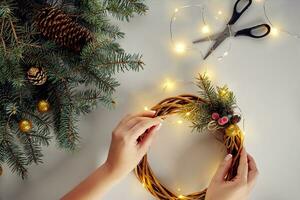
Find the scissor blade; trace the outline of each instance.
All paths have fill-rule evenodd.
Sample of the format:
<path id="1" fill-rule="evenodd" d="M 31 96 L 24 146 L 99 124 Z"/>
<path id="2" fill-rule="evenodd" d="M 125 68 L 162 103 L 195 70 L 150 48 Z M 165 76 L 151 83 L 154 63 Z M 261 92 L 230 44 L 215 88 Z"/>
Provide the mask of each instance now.
<path id="1" fill-rule="evenodd" d="M 221 37 L 219 36 L 223 33 L 218 33 L 216 34 L 215 34 L 205 37 L 198 39 L 193 41 L 193 44 L 204 42 L 208 41 L 215 40 L 219 37 Z"/>
<path id="2" fill-rule="evenodd" d="M 226 39 L 230 36 L 229 29 L 225 29 L 222 33 L 223 34 L 220 34 L 218 38 L 217 38 L 212 46 L 206 54 L 203 59 L 205 60 L 208 56 L 210 56 L 213 51 Z"/>

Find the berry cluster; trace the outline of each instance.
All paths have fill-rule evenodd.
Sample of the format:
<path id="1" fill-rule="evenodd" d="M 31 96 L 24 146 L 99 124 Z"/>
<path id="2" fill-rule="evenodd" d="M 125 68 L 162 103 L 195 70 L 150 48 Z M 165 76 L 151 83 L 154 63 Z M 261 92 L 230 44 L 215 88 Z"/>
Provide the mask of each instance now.
<path id="1" fill-rule="evenodd" d="M 242 118 L 238 115 L 234 115 L 220 116 L 220 114 L 216 112 L 213 112 L 211 116 L 212 120 L 216 121 L 219 124 L 217 125 L 224 126 L 229 124 L 227 123 L 233 124 L 237 124 L 241 119 Z"/>

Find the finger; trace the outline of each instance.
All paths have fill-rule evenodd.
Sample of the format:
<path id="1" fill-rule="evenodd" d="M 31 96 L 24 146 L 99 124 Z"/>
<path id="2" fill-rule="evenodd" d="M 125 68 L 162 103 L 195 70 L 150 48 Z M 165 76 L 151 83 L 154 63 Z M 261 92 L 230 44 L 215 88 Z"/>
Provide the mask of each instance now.
<path id="1" fill-rule="evenodd" d="M 136 125 L 138 123 L 145 120 L 148 120 L 146 119 L 150 117 L 134 117 L 129 120 L 128 121 L 126 124 L 126 126 L 130 129 Z"/>
<path id="2" fill-rule="evenodd" d="M 252 188 L 255 184 L 259 173 L 258 171 L 256 163 L 253 157 L 249 154 L 248 155 L 248 169 L 249 167 L 248 176 L 248 183 Z"/>
<path id="3" fill-rule="evenodd" d="M 149 129 L 150 130 L 146 132 L 144 137 L 142 139 L 139 144 L 141 149 L 141 151 L 143 155 L 146 154 L 146 153 L 149 149 L 151 145 L 156 134 L 161 127 L 162 124 L 161 123 L 158 125 L 154 126 Z"/>
<path id="4" fill-rule="evenodd" d="M 218 168 L 213 178 L 213 181 L 217 181 L 220 182 L 224 181 L 225 176 L 227 175 L 232 163 L 232 155 L 230 154 L 228 154 L 224 159 Z"/>
<path id="5" fill-rule="evenodd" d="M 248 175 L 248 164 L 247 153 L 244 147 L 241 152 L 240 157 L 238 169 L 237 174 L 237 178 L 242 180 L 243 181 L 247 181 Z"/>
<path id="6" fill-rule="evenodd" d="M 159 125 L 162 121 L 163 120 L 159 117 L 155 117 L 157 118 L 147 118 L 143 120 L 138 123 L 133 127 L 131 128 L 133 135 L 133 139 L 135 139 L 135 140 L 144 133 L 146 132 L 146 130 L 154 126 Z"/>
<path id="7" fill-rule="evenodd" d="M 127 123 L 130 120 L 136 117 L 154 117 L 155 113 L 156 112 L 151 110 L 149 111 L 145 111 L 135 114 L 128 114 L 123 118 L 119 124 L 119 125 L 123 125 Z"/>
<path id="8" fill-rule="evenodd" d="M 149 111 L 145 111 L 141 112 L 131 115 L 131 118 L 127 119 L 129 120 L 136 117 L 154 117 L 154 116 L 156 112 L 157 111 L 151 110 L 147 110 Z"/>

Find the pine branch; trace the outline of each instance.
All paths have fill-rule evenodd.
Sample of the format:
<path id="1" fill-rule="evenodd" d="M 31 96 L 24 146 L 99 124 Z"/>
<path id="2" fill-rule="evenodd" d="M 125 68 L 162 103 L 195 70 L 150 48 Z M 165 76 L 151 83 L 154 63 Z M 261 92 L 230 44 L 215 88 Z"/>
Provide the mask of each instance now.
<path id="1" fill-rule="evenodd" d="M 57 90 L 55 90 L 55 100 L 56 104 L 54 106 L 54 113 L 56 117 L 55 118 L 54 126 L 56 137 L 59 147 L 69 150 L 73 151 L 76 150 L 78 143 L 79 139 L 79 135 L 75 126 L 77 119 L 73 110 L 73 106 L 69 103 L 65 104 L 62 102 L 66 101 L 70 101 L 68 99 L 63 97 L 64 96 L 60 96 Z"/>
<path id="2" fill-rule="evenodd" d="M 218 97 L 214 87 L 211 83 L 211 82 L 208 77 L 205 74 L 201 75 L 201 73 L 197 79 L 197 85 L 199 88 L 200 89 L 199 92 L 200 97 L 202 97 L 207 100 L 211 103 L 216 102 L 216 101 Z"/>
<path id="3" fill-rule="evenodd" d="M 134 71 L 138 71 L 142 69 L 144 64 L 140 55 L 136 54 L 131 55 L 126 53 L 121 53 L 117 54 L 113 54 L 111 55 L 100 63 L 99 64 L 97 67 L 102 68 L 104 68 L 108 73 L 113 74 L 117 73 L 118 72 L 123 72 L 131 70 Z"/>
<path id="4" fill-rule="evenodd" d="M 85 85 L 96 85 L 97 87 L 98 88 L 108 95 L 110 95 L 114 92 L 116 87 L 119 86 L 119 83 L 113 78 L 109 75 L 104 74 L 97 70 L 89 68 L 85 67 L 87 68 L 82 68 L 80 69 L 82 78 L 85 80 Z"/>
<path id="5" fill-rule="evenodd" d="M 35 131 L 35 133 L 27 133 L 28 136 L 32 138 L 31 139 L 34 141 L 32 142 L 39 144 L 37 145 L 41 145 L 48 146 L 51 139 L 51 137 L 47 135 L 43 134 L 40 133 L 43 133 L 39 131 Z M 40 130 L 38 127 L 37 130 Z"/>
<path id="6" fill-rule="evenodd" d="M 88 89 L 90 90 L 80 91 L 74 94 L 74 102 L 76 102 L 76 106 L 75 104 L 77 114 L 86 114 L 90 112 L 91 112 L 92 109 L 96 107 L 98 102 L 102 103 L 105 106 L 109 108 L 111 108 L 114 103 L 114 102 L 111 96 L 109 96 L 103 95 L 101 91 L 94 89 Z"/>
<path id="7" fill-rule="evenodd" d="M 6 0 L 0 2 L 0 164 L 7 163 L 12 170 L 24 178 L 27 176 L 27 166 L 32 163 L 42 163 L 42 145 L 48 146 L 51 138 L 50 130 L 53 126 L 57 144 L 63 149 L 76 150 L 79 140 L 79 135 L 77 129 L 78 118 L 80 114 L 85 114 L 93 110 L 100 103 L 110 108 L 114 105 L 113 94 L 119 85 L 114 76 L 118 72 L 124 72 L 129 70 L 138 71 L 144 67 L 141 55 L 126 53 L 117 40 L 124 37 L 124 33 L 120 30 L 119 26 L 111 23 L 111 16 L 127 21 L 136 14 L 144 14 L 147 8 L 142 0 L 70 0 L 54 1 Z M 42 67 L 47 77 L 46 84 L 39 86 L 34 86 L 27 79 L 27 70 L 32 67 Z M 66 38 L 71 46 L 81 37 L 79 44 L 73 47 L 81 51 L 75 52 L 64 47 L 64 40 L 55 40 L 55 36 L 44 22 L 47 17 L 47 25 L 57 23 L 58 32 L 73 33 Z M 52 18 L 48 16 L 37 15 L 44 7 L 49 5 L 59 8 L 53 11 L 61 14 L 77 27 L 75 32 L 72 26 L 67 26 L 68 31 L 64 29 L 62 19 Z M 51 106 L 50 112 L 43 114 L 37 112 L 36 102 L 41 99 L 47 99 Z M 20 132 L 18 125 L 21 119 L 25 118 L 33 122 L 33 129 L 27 133 Z M 44 30 L 37 24 L 43 20 Z M 86 40 L 81 47 L 81 39 Z M 77 38 L 68 38 L 75 34 Z M 49 32 L 53 35 L 47 36 Z"/>
<path id="8" fill-rule="evenodd" d="M 26 167 L 25 167 L 27 163 L 27 159 L 25 158 L 23 153 L 19 147 L 15 144 L 8 141 L 3 141 L 1 145 L 5 150 L 6 157 L 6 161 L 8 165 L 11 169 L 14 174 L 14 172 L 16 173 L 24 179 L 27 178 L 28 172 Z"/>
<path id="9" fill-rule="evenodd" d="M 34 162 L 35 164 L 42 163 L 42 158 L 43 154 L 41 152 L 41 148 L 39 144 L 38 144 L 33 140 L 32 139 L 31 135 L 30 135 L 26 133 L 22 133 L 18 131 L 17 134 L 18 137 L 21 143 L 22 145 L 23 143 L 24 152 L 26 156 L 27 162 L 28 165 Z"/>
<path id="10" fill-rule="evenodd" d="M 143 2 L 145 1 L 141 0 L 104 0 L 104 5 L 105 5 L 107 9 L 112 15 L 120 20 L 124 20 L 129 21 L 130 17 L 131 18 L 136 14 L 140 15 L 145 14 L 148 9 L 146 5 Z"/>

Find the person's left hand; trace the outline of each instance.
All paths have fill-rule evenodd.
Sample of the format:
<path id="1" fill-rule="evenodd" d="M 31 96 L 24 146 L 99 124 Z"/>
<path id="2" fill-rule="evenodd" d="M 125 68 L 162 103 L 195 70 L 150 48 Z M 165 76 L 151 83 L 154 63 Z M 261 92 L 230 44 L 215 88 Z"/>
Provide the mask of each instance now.
<path id="1" fill-rule="evenodd" d="M 125 116 L 114 130 L 112 134 L 112 139 L 108 156 L 107 160 L 105 164 L 111 173 L 116 177 L 121 178 L 125 176 L 136 167 L 142 158 L 148 150 L 156 133 L 159 129 L 163 120 L 159 117 L 154 117 L 156 111 L 146 111 L 141 113 L 133 115 L 129 115 Z"/>

